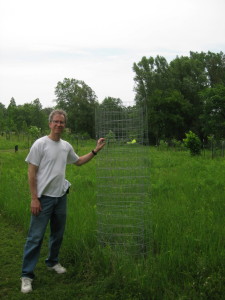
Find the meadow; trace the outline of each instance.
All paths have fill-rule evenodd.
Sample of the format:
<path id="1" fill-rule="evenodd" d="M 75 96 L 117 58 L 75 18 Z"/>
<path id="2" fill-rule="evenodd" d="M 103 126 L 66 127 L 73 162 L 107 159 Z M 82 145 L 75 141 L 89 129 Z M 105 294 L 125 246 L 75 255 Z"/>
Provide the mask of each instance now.
<path id="1" fill-rule="evenodd" d="M 95 164 L 98 156 L 88 164 L 81 167 L 67 166 L 67 178 L 72 184 L 68 200 L 68 213 L 67 226 L 61 254 L 63 263 L 69 267 L 71 277 L 82 285 L 89 286 L 92 295 L 87 299 L 209 299 L 225 299 L 225 203 L 224 199 L 225 189 L 224 175 L 225 165 L 225 159 L 221 157 L 213 159 L 206 155 L 191 157 L 188 151 L 159 150 L 154 147 L 149 147 L 149 152 L 145 162 L 149 164 L 150 172 L 150 179 L 149 214 L 148 219 L 150 228 L 148 237 L 150 244 L 146 255 L 134 256 L 116 251 L 110 247 L 101 247 L 98 243 L 96 235 L 97 218 L 96 213 L 96 177 Z M 27 181 L 27 167 L 24 160 L 29 150 L 18 141 L 11 141 L 8 145 L 5 139 L 1 137 L 0 142 L 0 211 L 14 226 L 19 227 L 26 233 L 29 224 L 30 216 L 29 204 L 30 200 L 29 189 Z M 79 143 L 74 141 L 74 149 L 81 155 L 86 153 L 95 146 L 95 141 L 83 141 Z M 19 150 L 16 154 L 12 146 L 17 142 Z"/>

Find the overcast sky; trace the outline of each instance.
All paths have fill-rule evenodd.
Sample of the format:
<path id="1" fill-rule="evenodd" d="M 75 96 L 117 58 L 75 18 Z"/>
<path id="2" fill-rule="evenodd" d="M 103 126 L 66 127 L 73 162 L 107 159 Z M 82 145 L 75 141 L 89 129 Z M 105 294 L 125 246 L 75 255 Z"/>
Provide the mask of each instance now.
<path id="1" fill-rule="evenodd" d="M 17 105 L 27 103 L 39 98 L 43 106 L 54 106 L 55 95 L 54 91 L 57 83 L 66 77 L 84 81 L 97 95 L 99 102 L 108 96 L 119 98 L 126 103 L 134 100 L 134 74 L 132 67 L 134 62 L 139 62 L 143 56 L 164 56 L 168 62 L 177 56 L 188 55 L 190 51 L 204 52 L 211 51 L 217 53 L 221 51 L 225 53 L 225 0 L 219 0 L 61 0 L 0 0 L 0 102 L 7 107 L 11 98 L 14 97 Z"/>

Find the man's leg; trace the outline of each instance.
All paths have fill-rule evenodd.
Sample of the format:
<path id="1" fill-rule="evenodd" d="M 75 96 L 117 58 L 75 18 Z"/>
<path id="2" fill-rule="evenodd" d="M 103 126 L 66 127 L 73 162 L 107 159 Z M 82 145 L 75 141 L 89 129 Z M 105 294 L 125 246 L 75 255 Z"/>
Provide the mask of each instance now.
<path id="1" fill-rule="evenodd" d="M 53 203 L 46 198 L 48 197 L 42 197 L 40 198 L 42 209 L 38 216 L 31 215 L 31 221 L 27 239 L 24 249 L 24 252 L 22 268 L 22 273 L 21 277 L 27 277 L 33 279 L 34 277 L 34 270 L 38 260 L 43 239 L 46 229 L 49 220 L 53 209 Z"/>
<path id="2" fill-rule="evenodd" d="M 67 203 L 67 195 L 65 194 L 64 196 L 57 198 L 56 197 L 57 201 L 55 203 L 54 211 L 51 217 L 50 222 L 50 228 L 51 234 L 50 232 L 49 247 L 49 256 L 47 260 L 46 258 L 46 263 L 48 267 L 52 267 L 57 264 L 58 264 L 58 257 L 63 238 L 66 223 Z"/>

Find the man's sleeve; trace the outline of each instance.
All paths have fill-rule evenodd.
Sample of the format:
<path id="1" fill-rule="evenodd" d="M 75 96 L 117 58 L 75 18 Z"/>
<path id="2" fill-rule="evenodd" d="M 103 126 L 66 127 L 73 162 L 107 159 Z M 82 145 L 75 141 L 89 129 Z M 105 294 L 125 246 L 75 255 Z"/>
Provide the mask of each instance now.
<path id="1" fill-rule="evenodd" d="M 70 149 L 68 153 L 67 162 L 67 164 L 72 164 L 76 162 L 79 158 L 79 157 L 75 152 L 72 146 L 70 144 Z"/>
<path id="2" fill-rule="evenodd" d="M 41 157 L 41 152 L 42 154 L 41 148 L 40 150 L 41 145 L 37 143 L 34 143 L 31 148 L 29 153 L 25 160 L 28 163 L 30 163 L 36 166 L 39 166 L 40 165 Z"/>

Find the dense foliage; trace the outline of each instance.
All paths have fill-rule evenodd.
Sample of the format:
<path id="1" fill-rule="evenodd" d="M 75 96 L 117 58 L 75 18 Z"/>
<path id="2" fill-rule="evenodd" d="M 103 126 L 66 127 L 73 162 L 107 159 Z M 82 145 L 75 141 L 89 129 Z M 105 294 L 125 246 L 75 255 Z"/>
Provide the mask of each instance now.
<path id="1" fill-rule="evenodd" d="M 139 105 L 146 106 L 148 114 L 148 129 L 150 142 L 159 145 L 161 140 L 168 141 L 176 140 L 181 141 L 185 138 L 185 134 L 190 131 L 194 132 L 201 140 L 207 140 L 209 136 L 213 136 L 218 140 L 225 139 L 225 56 L 222 52 L 218 53 L 190 52 L 190 56 L 185 56 L 177 57 L 169 63 L 165 58 L 160 56 L 154 57 L 143 57 L 140 62 L 133 64 L 134 78 L 135 102 Z M 65 109 L 68 114 L 68 126 L 72 133 L 80 135 L 85 135 L 92 138 L 95 137 L 94 123 L 96 107 L 108 105 L 114 110 L 123 108 L 123 102 L 120 98 L 106 97 L 100 104 L 95 93 L 85 82 L 75 79 L 64 78 L 63 82 L 58 82 L 55 89 L 56 101 L 56 107 Z M 39 99 L 23 105 L 16 105 L 16 100 L 12 98 L 7 108 L 0 102 L 0 132 L 27 132 L 31 126 L 35 126 L 43 132 L 48 128 L 47 116 L 52 108 L 45 108 L 43 109 Z"/>
<path id="2" fill-rule="evenodd" d="M 68 114 L 68 122 L 67 126 L 75 133 L 88 133 L 90 137 L 94 137 L 94 122 L 95 110 L 97 103 L 97 98 L 94 92 L 85 82 L 74 79 L 65 78 L 63 82 L 58 82 L 57 86 L 55 90 L 57 107 L 65 110 Z"/>
<path id="3" fill-rule="evenodd" d="M 45 108 L 43 109 L 39 99 L 36 99 L 30 103 L 26 103 L 23 105 L 16 105 L 16 102 L 14 98 L 11 98 L 9 105 L 7 109 L 3 104 L 0 103 L 0 132 L 14 132 L 27 133 L 32 126 L 34 126 L 39 129 L 43 132 L 44 130 L 48 128 L 48 116 L 52 108 Z"/>
<path id="4" fill-rule="evenodd" d="M 225 138 L 224 122 L 225 100 L 225 56 L 222 52 L 218 53 L 209 52 L 205 53 L 190 52 L 190 57 L 185 56 L 177 57 L 169 63 L 168 63 L 164 57 L 157 56 L 156 58 L 150 57 L 143 57 L 140 62 L 133 64 L 136 97 L 135 96 L 136 103 L 147 106 L 148 112 L 148 123 L 150 139 L 156 143 L 160 140 L 165 140 L 174 138 L 179 140 L 184 138 L 186 132 L 190 130 L 194 132 L 203 139 L 212 133 L 219 138 Z"/>

